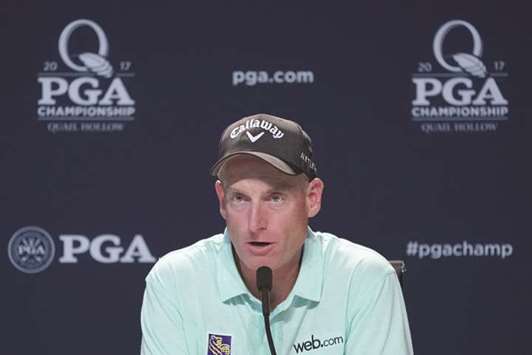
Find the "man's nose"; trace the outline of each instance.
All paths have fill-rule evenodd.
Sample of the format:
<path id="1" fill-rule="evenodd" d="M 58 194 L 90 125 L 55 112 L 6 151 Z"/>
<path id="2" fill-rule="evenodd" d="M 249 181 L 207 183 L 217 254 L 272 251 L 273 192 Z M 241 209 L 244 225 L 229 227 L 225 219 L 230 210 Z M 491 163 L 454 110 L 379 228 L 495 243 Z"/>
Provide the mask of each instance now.
<path id="1" fill-rule="evenodd" d="M 260 202 L 256 203 L 253 203 L 251 208 L 249 212 L 249 220 L 248 222 L 249 230 L 254 233 L 258 232 L 267 228 L 267 217 L 265 209 Z"/>

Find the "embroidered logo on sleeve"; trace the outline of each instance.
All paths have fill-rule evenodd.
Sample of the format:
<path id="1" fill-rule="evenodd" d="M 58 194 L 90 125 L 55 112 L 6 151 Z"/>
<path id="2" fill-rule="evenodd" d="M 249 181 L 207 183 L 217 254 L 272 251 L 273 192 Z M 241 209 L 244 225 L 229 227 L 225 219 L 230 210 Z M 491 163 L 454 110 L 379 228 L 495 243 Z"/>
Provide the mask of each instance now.
<path id="1" fill-rule="evenodd" d="M 209 334 L 208 341 L 208 348 L 207 355 L 231 355 L 231 336 L 220 335 L 216 334 Z"/>

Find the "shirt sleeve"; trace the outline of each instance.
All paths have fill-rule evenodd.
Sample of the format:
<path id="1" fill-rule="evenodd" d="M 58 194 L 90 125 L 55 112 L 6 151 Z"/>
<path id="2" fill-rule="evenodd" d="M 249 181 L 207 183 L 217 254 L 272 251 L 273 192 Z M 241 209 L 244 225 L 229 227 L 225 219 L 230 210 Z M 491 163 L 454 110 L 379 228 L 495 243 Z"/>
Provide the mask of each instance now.
<path id="1" fill-rule="evenodd" d="M 352 320 L 347 336 L 345 355 L 413 355 L 413 350 L 408 320 L 400 285 L 394 271 L 386 274 L 381 282 L 376 282 L 366 290 L 365 295 L 358 310 Z"/>
<path id="2" fill-rule="evenodd" d="M 183 326 L 183 322 L 176 299 L 176 293 L 171 291 L 175 289 L 168 278 L 164 279 L 156 267 L 150 273 L 146 279 L 146 285 L 141 312 L 142 343 L 141 344 L 141 355 L 188 355 L 185 334 Z"/>

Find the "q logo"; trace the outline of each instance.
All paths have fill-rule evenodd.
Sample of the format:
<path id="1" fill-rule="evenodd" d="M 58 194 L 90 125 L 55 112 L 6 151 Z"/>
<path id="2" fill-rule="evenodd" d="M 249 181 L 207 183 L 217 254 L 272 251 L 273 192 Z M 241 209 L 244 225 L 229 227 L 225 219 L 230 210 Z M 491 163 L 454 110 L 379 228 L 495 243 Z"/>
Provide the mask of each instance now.
<path id="1" fill-rule="evenodd" d="M 442 25 L 435 35 L 433 43 L 433 50 L 436 59 L 441 66 L 451 72 L 466 72 L 477 77 L 484 78 L 487 72 L 485 66 L 480 59 L 483 50 L 481 37 L 475 27 L 463 20 L 453 20 Z M 442 51 L 443 43 L 448 33 L 458 27 L 464 27 L 472 34 L 473 43 L 472 54 L 462 53 L 462 52 L 453 54 L 452 57 L 458 66 L 449 64 L 444 58 Z"/>
<path id="2" fill-rule="evenodd" d="M 55 245 L 50 235 L 44 230 L 38 227 L 31 226 L 22 228 L 16 231 L 10 240 L 8 246 L 8 256 L 13 265 L 20 271 L 31 274 L 38 273 L 45 270 L 52 263 L 55 253 Z"/>
<path id="3" fill-rule="evenodd" d="M 64 63 L 73 70 L 80 72 L 91 72 L 106 78 L 110 78 L 113 73 L 113 68 L 106 58 L 109 53 L 109 46 L 107 38 L 101 27 L 93 21 L 86 19 L 79 19 L 66 26 L 59 37 L 59 53 Z M 88 26 L 96 33 L 99 44 L 98 53 L 85 52 L 78 55 L 78 58 L 84 65 L 79 65 L 73 62 L 68 51 L 68 42 L 73 32 L 84 26 Z"/>

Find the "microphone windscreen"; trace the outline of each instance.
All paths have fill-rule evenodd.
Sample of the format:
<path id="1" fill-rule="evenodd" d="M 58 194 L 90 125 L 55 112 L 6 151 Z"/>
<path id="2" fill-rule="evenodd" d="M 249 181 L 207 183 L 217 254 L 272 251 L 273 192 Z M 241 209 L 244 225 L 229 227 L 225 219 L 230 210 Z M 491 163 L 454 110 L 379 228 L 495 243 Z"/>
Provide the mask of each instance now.
<path id="1" fill-rule="evenodd" d="M 259 291 L 265 290 L 270 291 L 271 291 L 272 287 L 272 271 L 269 267 L 265 266 L 262 266 L 257 269 L 256 274 L 257 287 Z"/>

